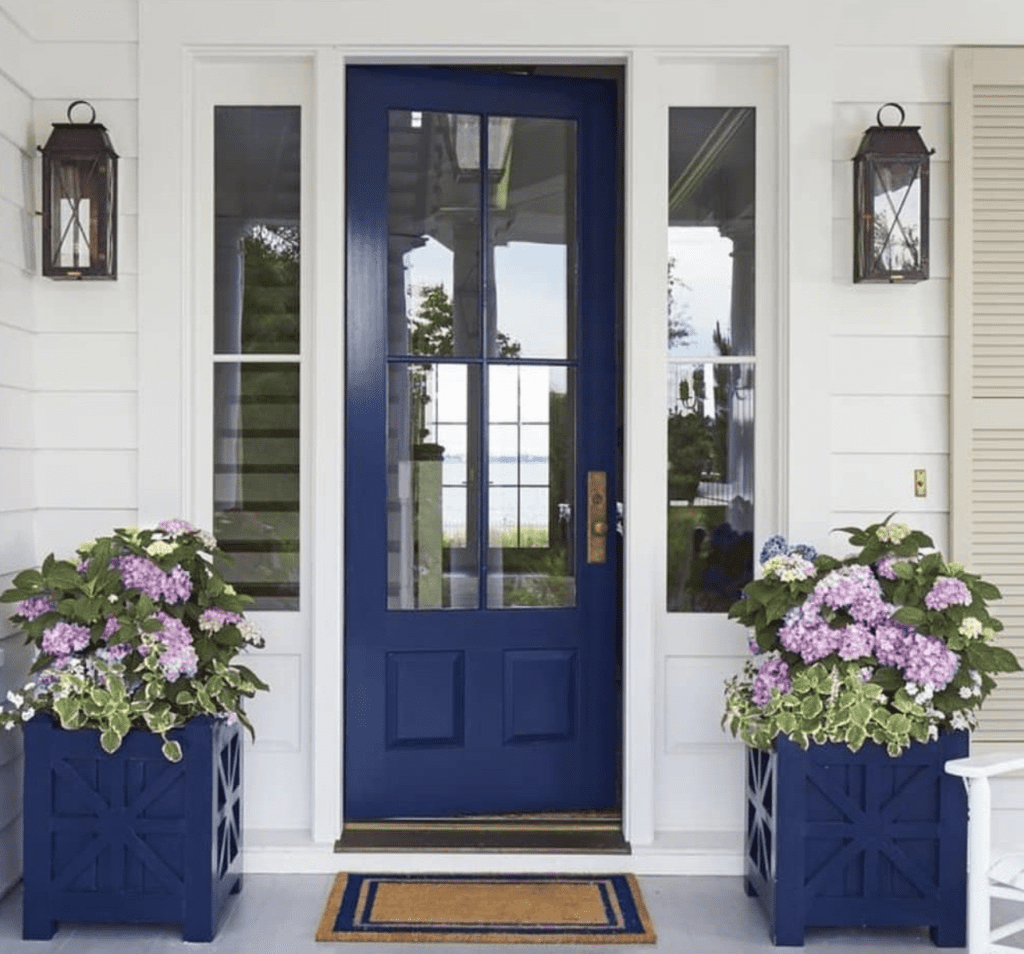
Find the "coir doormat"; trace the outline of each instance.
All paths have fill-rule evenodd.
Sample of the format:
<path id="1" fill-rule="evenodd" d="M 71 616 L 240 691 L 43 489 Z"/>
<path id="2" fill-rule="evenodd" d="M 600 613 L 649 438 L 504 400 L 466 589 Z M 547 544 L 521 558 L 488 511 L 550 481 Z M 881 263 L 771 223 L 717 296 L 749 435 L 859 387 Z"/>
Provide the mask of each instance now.
<path id="1" fill-rule="evenodd" d="M 377 941 L 512 943 L 654 943 L 656 939 L 636 879 L 631 875 L 574 875 L 344 874 L 337 875 L 316 938 L 322 941 Z"/>

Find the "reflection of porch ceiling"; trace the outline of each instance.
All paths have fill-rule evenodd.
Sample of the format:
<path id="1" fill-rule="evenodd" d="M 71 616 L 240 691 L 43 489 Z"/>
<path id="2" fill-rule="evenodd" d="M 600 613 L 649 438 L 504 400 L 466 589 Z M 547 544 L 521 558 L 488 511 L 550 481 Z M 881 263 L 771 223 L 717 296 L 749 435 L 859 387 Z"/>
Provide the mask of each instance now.
<path id="1" fill-rule="evenodd" d="M 449 249 L 454 247 L 457 231 L 479 226 L 480 175 L 457 170 L 447 121 L 437 114 L 424 116 L 422 122 L 430 125 L 431 135 L 425 138 L 419 129 L 403 128 L 403 123 L 392 121 L 389 133 L 389 179 L 392 185 L 389 209 L 390 235 L 413 239 L 427 234 Z M 490 235 L 495 246 L 516 242 L 564 244 L 567 212 L 566 188 L 572 188 L 572 180 L 567 177 L 567 168 L 571 168 L 564 142 L 556 141 L 542 125 L 514 122 L 507 164 L 503 171 L 491 173 Z"/>
<path id="2" fill-rule="evenodd" d="M 216 155 L 218 188 L 216 205 L 218 217 L 233 218 L 270 224 L 295 222 L 300 206 L 300 186 L 299 109 L 287 114 L 288 122 L 273 124 L 259 121 L 260 110 L 267 109 L 285 112 L 279 107 L 247 107 L 243 109 L 226 109 L 219 113 L 217 122 L 221 134 Z M 268 135 L 274 131 L 274 124 L 277 128 L 277 139 L 271 140 Z"/>
<path id="3" fill-rule="evenodd" d="M 669 226 L 720 225 L 743 218 L 753 219 L 754 197 L 751 158 L 754 154 L 754 115 L 752 109 L 686 108 L 685 122 L 671 122 L 669 133 Z"/>

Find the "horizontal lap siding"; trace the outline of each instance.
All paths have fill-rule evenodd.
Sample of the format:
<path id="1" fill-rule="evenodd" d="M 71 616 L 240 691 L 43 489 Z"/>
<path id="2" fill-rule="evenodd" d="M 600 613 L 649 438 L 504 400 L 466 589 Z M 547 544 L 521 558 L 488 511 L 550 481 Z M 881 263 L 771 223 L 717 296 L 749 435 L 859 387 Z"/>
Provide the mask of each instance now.
<path id="1" fill-rule="evenodd" d="M 32 176 L 31 99 L 25 87 L 29 39 L 14 23 L 0 14 L 0 590 L 7 588 L 14 572 L 34 562 L 33 374 L 34 332 L 31 286 L 34 267 L 34 215 Z M 0 737 L 0 896 L 21 877 L 21 732 L 1 732 Z M 0 603 L 0 700 L 8 690 L 24 683 L 30 661 L 20 638 L 15 638 L 9 619 L 13 607 Z"/>
<path id="2" fill-rule="evenodd" d="M 46 0 L 0 0 L 0 395 L 0 587 L 6 587 L 15 571 L 34 564 L 48 551 L 65 557 L 82 540 L 137 521 L 137 180 L 137 13 L 135 0 L 97 0 L 86 23 L 67 18 L 67 5 Z M 65 122 L 68 103 L 81 97 L 92 102 L 119 155 L 119 273 L 117 282 L 55 282 L 39 277 L 38 254 L 40 228 L 35 213 L 39 183 L 39 160 L 34 147 L 46 143 L 53 122 Z M 20 872 L 20 823 L 7 796 L 20 788 L 20 733 L 4 733 L 0 748 L 0 822 L 0 894 Z M 0 692 L 21 682 L 29 661 L 19 639 L 10 639 L 9 607 L 0 607 L 0 648 L 5 649 L 6 665 L 0 672 Z"/>
<path id="3" fill-rule="evenodd" d="M 119 156 L 118 277 L 114 282 L 60 282 L 37 279 L 35 291 L 37 310 L 36 367 L 36 475 L 37 497 L 36 537 L 40 555 L 53 551 L 63 557 L 85 539 L 137 522 L 137 351 L 138 225 L 137 44 L 131 30 L 136 22 L 134 3 L 105 3 L 112 16 L 107 33 L 95 30 L 87 43 L 62 23 L 53 4 L 34 5 L 25 14 L 43 37 L 67 39 L 40 43 L 32 124 L 38 141 L 45 142 L 53 122 L 65 122 L 68 102 L 79 97 L 91 101 Z"/>
<path id="4" fill-rule="evenodd" d="M 833 196 L 831 235 L 833 254 L 831 302 L 826 319 L 830 326 L 830 527 L 873 524 L 891 513 L 930 534 L 939 549 L 948 544 L 948 315 L 950 288 L 950 124 L 949 49 L 916 47 L 837 48 L 832 126 Z M 936 151 L 931 158 L 930 203 L 931 264 L 929 281 L 907 286 L 853 284 L 852 160 L 864 130 L 876 124 L 879 106 L 895 99 L 906 111 L 906 124 L 920 126 L 923 140 Z M 927 475 L 927 497 L 914 496 L 913 472 L 923 468 Z M 831 536 L 833 552 L 846 550 L 846 536 L 837 532 Z M 879 89 L 878 76 L 885 76 L 885 93 Z M 894 122 L 887 112 L 882 121 Z"/>

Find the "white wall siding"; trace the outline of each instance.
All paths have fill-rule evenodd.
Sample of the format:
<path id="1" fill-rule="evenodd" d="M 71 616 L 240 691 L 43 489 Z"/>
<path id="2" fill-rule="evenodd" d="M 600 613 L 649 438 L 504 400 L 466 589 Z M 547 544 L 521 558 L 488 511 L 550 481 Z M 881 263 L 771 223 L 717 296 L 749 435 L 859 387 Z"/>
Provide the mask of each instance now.
<path id="1" fill-rule="evenodd" d="M 831 331 L 830 353 L 831 387 L 830 527 L 873 523 L 895 510 L 897 517 L 930 533 L 940 547 L 947 539 L 948 491 L 948 335 L 949 277 L 950 48 L 905 45 L 886 47 L 838 47 L 835 51 L 832 126 L 833 196 L 832 211 L 833 279 L 827 318 Z M 923 140 L 935 152 L 931 159 L 930 200 L 931 259 L 929 280 L 913 286 L 853 285 L 852 159 L 865 129 L 876 124 L 879 107 L 892 100 L 903 105 L 906 125 L 920 126 Z M 927 471 L 927 497 L 913 495 L 913 471 L 921 467 Z M 886 125 L 898 122 L 898 112 L 889 108 L 880 117 Z M 834 533 L 832 547 L 841 550 L 846 538 Z"/>
<path id="2" fill-rule="evenodd" d="M 34 201 L 31 173 L 31 98 L 25 86 L 31 41 L 20 25 L 0 10 L 0 261 L 0 589 L 7 589 L 13 573 L 34 562 L 33 512 L 35 507 L 33 481 L 33 365 L 34 323 L 31 288 L 34 261 L 32 244 Z M 21 875 L 21 733 L 11 731 L 0 733 L 0 895 L 4 894 Z M 13 607 L 0 604 L 0 699 L 10 689 L 23 683 L 30 661 L 20 638 L 14 638 L 9 620 Z"/>

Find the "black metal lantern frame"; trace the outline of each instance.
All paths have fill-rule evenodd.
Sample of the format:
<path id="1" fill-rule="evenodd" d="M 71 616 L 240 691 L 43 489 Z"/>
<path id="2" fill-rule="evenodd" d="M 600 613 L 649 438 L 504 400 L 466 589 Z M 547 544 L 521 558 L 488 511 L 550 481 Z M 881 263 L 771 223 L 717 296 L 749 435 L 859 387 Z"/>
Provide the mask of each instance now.
<path id="1" fill-rule="evenodd" d="M 42 274 L 55 279 L 117 279 L 117 155 L 103 125 L 95 122 L 95 110 L 85 100 L 77 100 L 67 108 L 68 123 L 54 123 L 51 135 L 42 150 L 43 212 L 43 237 Z M 86 106 L 93 112 L 90 121 L 77 123 L 72 120 L 72 112 L 76 106 Z"/>
<path id="2" fill-rule="evenodd" d="M 854 282 L 914 283 L 927 279 L 929 272 L 929 172 L 931 151 L 925 146 L 917 126 L 903 126 L 904 109 L 896 103 L 886 103 L 878 111 L 876 118 L 877 125 L 866 129 L 854 160 Z M 882 123 L 882 111 L 889 107 L 898 109 L 900 117 L 898 126 L 887 126 Z"/>

